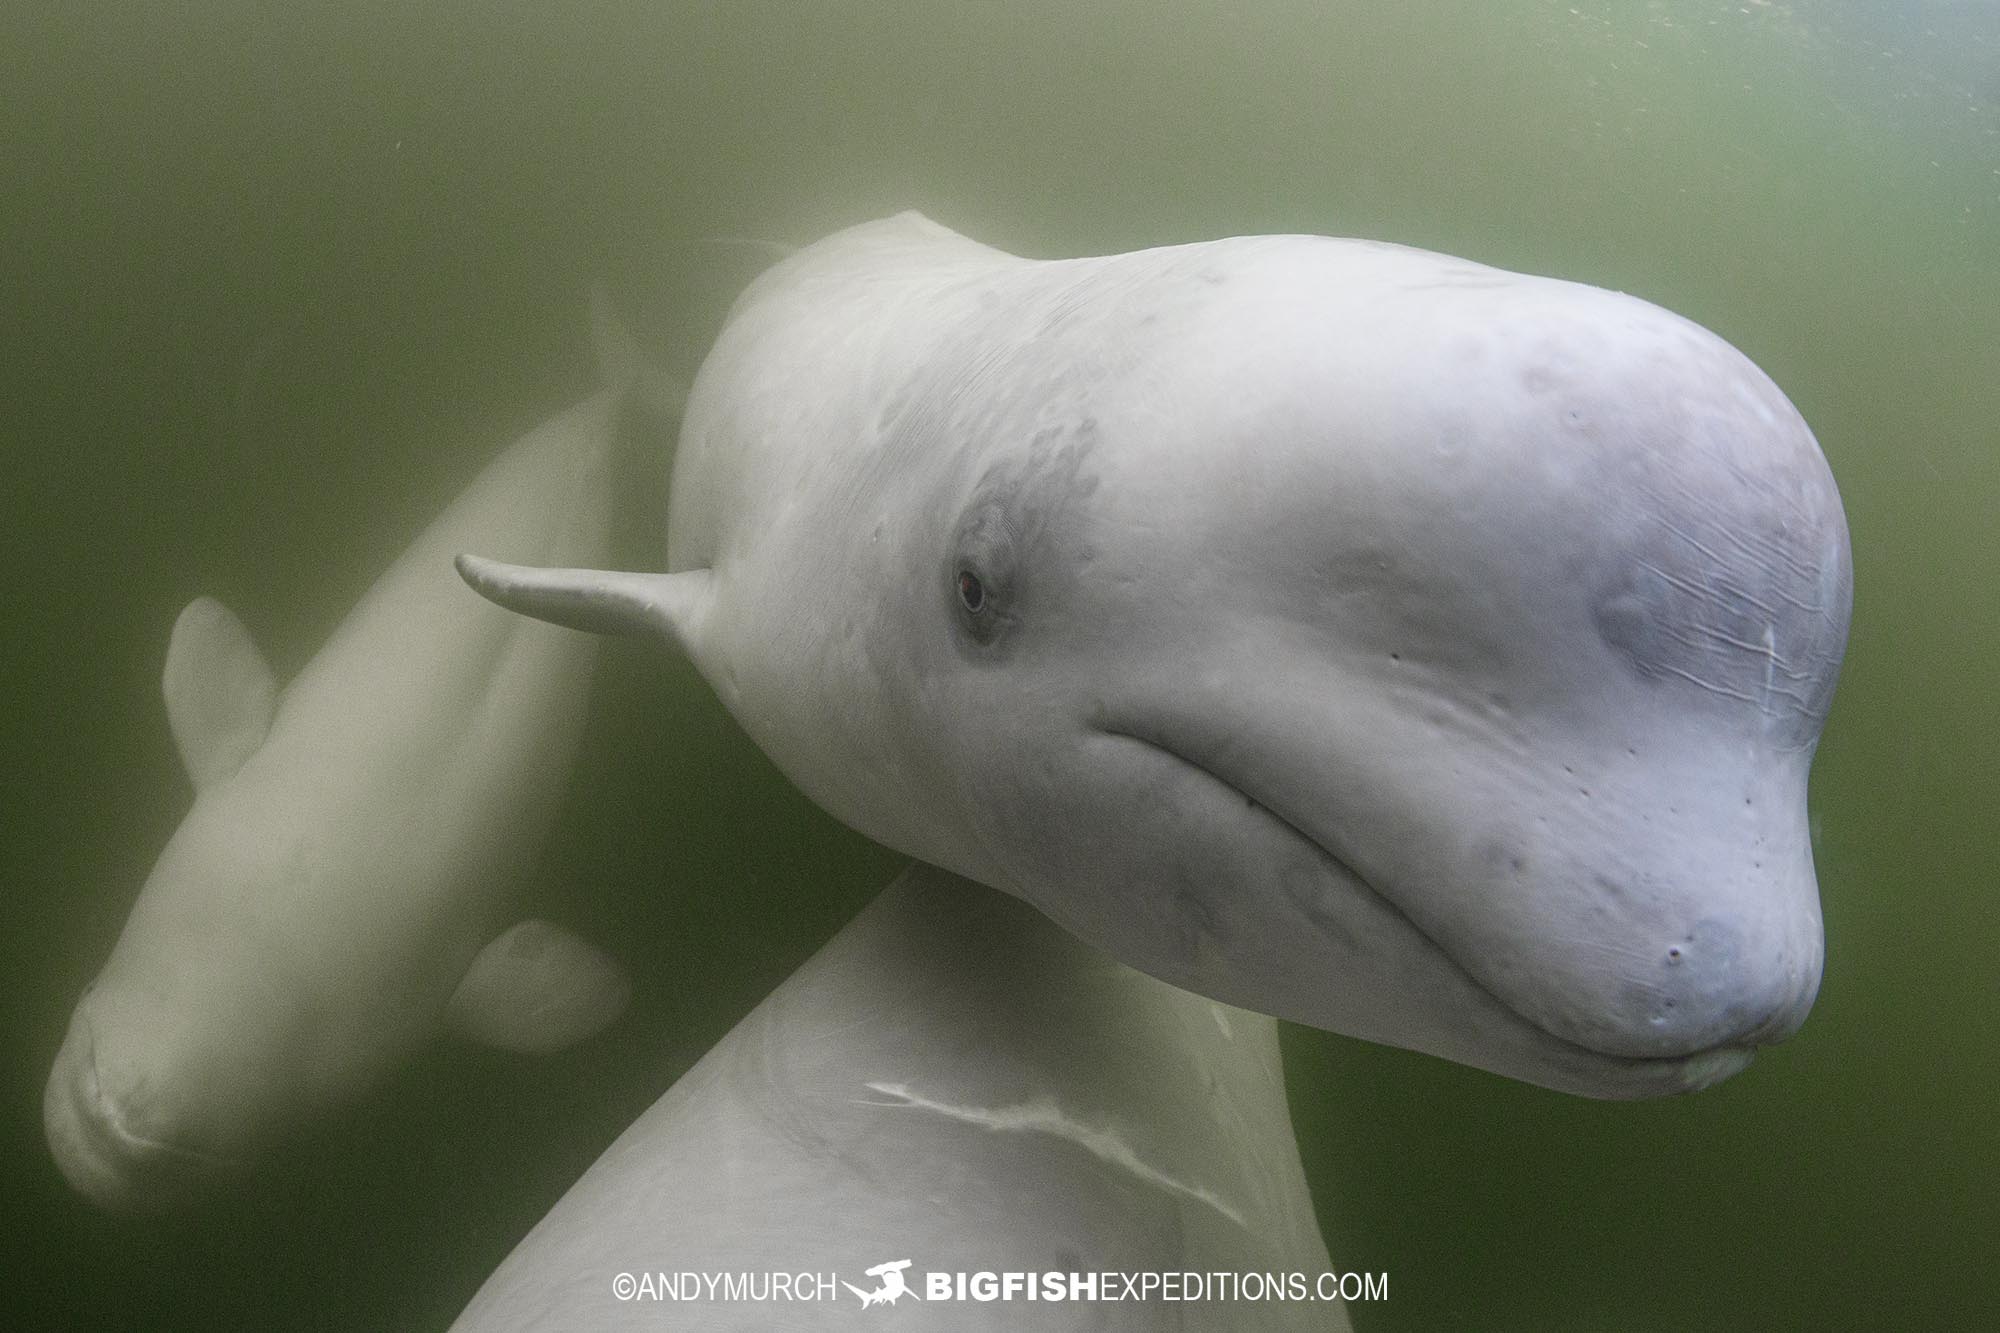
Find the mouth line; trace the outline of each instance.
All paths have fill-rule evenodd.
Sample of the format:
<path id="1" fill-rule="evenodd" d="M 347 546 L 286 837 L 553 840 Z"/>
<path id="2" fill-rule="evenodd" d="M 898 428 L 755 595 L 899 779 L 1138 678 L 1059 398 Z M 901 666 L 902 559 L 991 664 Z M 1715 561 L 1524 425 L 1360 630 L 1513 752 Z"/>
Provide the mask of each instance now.
<path id="1" fill-rule="evenodd" d="M 1241 799 L 1253 810 L 1263 813 L 1339 874 L 1359 886 L 1481 995 L 1512 1019 L 1570 1054 L 1608 1065 L 1635 1070 L 1660 1070 L 1688 1066 L 1727 1053 L 1752 1053 L 1754 1047 L 1726 1043 L 1674 1056 L 1629 1056 L 1597 1050 L 1551 1032 L 1523 1014 L 1489 988 L 1386 893 L 1315 836 L 1253 792 L 1179 750 L 1148 737 L 1115 725 L 1099 725 L 1094 729 L 1101 735 L 1133 742 L 1191 769 Z"/>
<path id="2" fill-rule="evenodd" d="M 82 1068 L 83 1076 L 73 1080 L 71 1093 L 79 1126 L 101 1151 L 108 1151 L 126 1160 L 148 1164 L 177 1163 L 215 1173 L 237 1170 L 243 1163 L 163 1140 L 151 1138 L 130 1128 L 118 1106 L 104 1095 L 97 1061 L 95 1031 L 88 1014 L 81 1015 L 88 1044 Z"/>

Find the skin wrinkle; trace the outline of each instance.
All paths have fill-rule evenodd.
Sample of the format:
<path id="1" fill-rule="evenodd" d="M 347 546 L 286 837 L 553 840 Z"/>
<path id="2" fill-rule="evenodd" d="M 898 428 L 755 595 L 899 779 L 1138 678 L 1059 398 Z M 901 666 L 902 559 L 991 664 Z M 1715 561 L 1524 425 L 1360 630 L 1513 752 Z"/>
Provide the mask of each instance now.
<path id="1" fill-rule="evenodd" d="M 1720 363 L 1708 383 L 1732 387 L 1735 397 L 1724 402 L 1707 393 L 1675 400 L 1663 432 L 1652 447 L 1608 464 L 1638 487 L 1656 536 L 1648 551 L 1633 552 L 1638 566 L 1667 591 L 1630 586 L 1599 599 L 1599 628 L 1641 674 L 1680 680 L 1768 715 L 1786 707 L 1800 720 L 1790 731 L 1807 735 L 1824 710 L 1822 644 L 1839 633 L 1840 608 L 1829 601 L 1823 556 L 1812 535 L 1824 531 L 1825 493 L 1815 489 L 1819 479 L 1795 476 L 1796 451 L 1744 455 L 1737 446 L 1746 435 L 1781 420 L 1787 411 L 1780 394 L 1755 372 Z M 1804 743 L 1794 734 L 1788 748 Z"/>
<path id="2" fill-rule="evenodd" d="M 1638 557 L 1637 565 L 1672 591 L 1664 600 L 1635 589 L 1600 601 L 1600 626 L 1641 673 L 1680 678 L 1716 695 L 1772 712 L 1773 701 L 1783 700 L 1810 729 L 1818 711 L 1811 655 L 1798 659 L 1778 650 L 1779 638 L 1814 646 L 1837 617 L 1824 598 L 1824 582 L 1801 541 L 1784 539 L 1793 526 L 1785 522 L 1770 532 L 1761 524 L 1675 521 L 1660 500 L 1697 515 L 1708 499 L 1687 476 L 1672 471 L 1649 486 L 1656 499 L 1655 523 L 1675 542 L 1696 554 L 1695 577 L 1656 558 Z M 1766 573 L 1756 590 L 1731 573 L 1724 549 L 1748 558 L 1749 568 Z M 1757 495 L 1779 498 L 1767 483 L 1730 461 L 1727 470 Z M 1608 627 L 1603 619 L 1619 596 L 1631 596 L 1630 610 L 1641 622 L 1628 629 L 1623 606 Z M 1691 651 L 1693 659 L 1676 662 L 1646 648 L 1669 642 Z M 1676 608 L 1675 592 L 1693 603 L 1685 611 Z M 1804 585 L 1810 583 L 1821 592 L 1814 598 Z"/>

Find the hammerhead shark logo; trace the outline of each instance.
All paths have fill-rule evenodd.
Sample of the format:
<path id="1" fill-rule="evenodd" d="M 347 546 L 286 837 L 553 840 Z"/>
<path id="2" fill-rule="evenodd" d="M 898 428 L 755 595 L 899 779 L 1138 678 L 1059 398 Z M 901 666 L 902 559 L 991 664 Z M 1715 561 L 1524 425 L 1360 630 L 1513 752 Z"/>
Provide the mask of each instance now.
<path id="1" fill-rule="evenodd" d="M 909 1258 L 880 1264 L 865 1270 L 867 1276 L 879 1279 L 880 1285 L 873 1291 L 865 1291 L 843 1280 L 842 1285 L 859 1297 L 864 1309 L 877 1304 L 893 1305 L 904 1295 L 921 1300 L 905 1282 L 904 1271 L 913 1263 Z"/>

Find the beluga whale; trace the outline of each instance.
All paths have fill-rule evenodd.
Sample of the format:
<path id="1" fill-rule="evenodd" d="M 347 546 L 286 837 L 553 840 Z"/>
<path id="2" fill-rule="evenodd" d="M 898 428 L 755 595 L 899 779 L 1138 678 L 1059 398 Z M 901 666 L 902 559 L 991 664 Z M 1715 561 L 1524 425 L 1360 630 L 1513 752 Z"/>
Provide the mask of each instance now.
<path id="1" fill-rule="evenodd" d="M 649 1326 L 659 1321 L 663 1281 L 674 1283 L 673 1326 L 691 1330 L 839 1326 L 863 1308 L 886 1327 L 937 1329 L 1346 1329 L 1289 1118 L 1276 1022 L 1174 988 L 1105 958 L 1020 901 L 922 864 L 911 867 L 727 1035 L 615 1141 L 485 1281 L 452 1328 L 458 1333 Z M 1197 1307 L 1070 1285 L 1070 1273 L 1299 1274 L 1295 1300 L 1237 1302 L 1206 1289 L 1184 1293 Z M 735 1295 L 696 1275 L 780 1271 L 830 1286 L 803 1302 Z M 1037 1293 L 980 1299 L 948 1284 L 942 1301 L 931 1282 L 968 1273 L 1032 1275 Z"/>
<path id="2" fill-rule="evenodd" d="M 1801 1024 L 1817 991 L 1824 950 L 1805 789 L 1846 641 L 1853 579 L 1844 514 L 1826 459 L 1794 405 L 1746 356 L 1703 327 L 1630 295 L 1389 244 L 1308 236 L 1245 237 L 1073 260 L 1020 259 L 908 212 L 840 231 L 774 265 L 743 291 L 691 387 L 672 473 L 665 572 L 511 565 L 472 547 L 458 565 L 474 589 L 519 612 L 583 629 L 662 634 L 685 651 L 748 733 L 805 793 L 852 828 L 923 861 L 1019 897 L 1123 963 L 1228 1004 L 1435 1055 L 1560 1090 L 1612 1099 L 1688 1091 L 1728 1077 Z"/>
<path id="3" fill-rule="evenodd" d="M 524 910 L 523 891 L 564 788 L 584 719 L 597 639 L 520 619 L 467 597 L 449 562 L 467 542 L 494 543 L 532 559 L 609 558 L 622 463 L 617 394 L 606 391 L 549 420 L 507 448 L 369 589 L 318 654 L 283 690 L 238 616 L 212 597 L 193 600 L 173 625 L 162 679 L 170 728 L 195 793 L 192 807 L 150 873 L 106 964 L 78 1003 L 46 1086 L 43 1121 L 57 1163 L 73 1186 L 100 1205 L 126 1211 L 166 1209 L 244 1170 L 288 1131 L 360 1094 L 445 1030 L 502 1048 L 541 1053 L 578 1041 L 618 1016 L 629 992 L 621 966 L 591 943 Z"/>

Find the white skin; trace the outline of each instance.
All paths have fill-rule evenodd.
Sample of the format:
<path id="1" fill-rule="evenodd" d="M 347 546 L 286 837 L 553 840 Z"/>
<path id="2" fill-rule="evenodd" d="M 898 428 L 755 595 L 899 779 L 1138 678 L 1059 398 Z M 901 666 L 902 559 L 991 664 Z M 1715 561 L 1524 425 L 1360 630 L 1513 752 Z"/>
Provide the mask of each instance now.
<path id="1" fill-rule="evenodd" d="M 1107 959 L 1008 897 L 921 865 L 902 877 L 760 1005 L 607 1150 L 487 1280 L 454 1326 L 460 1332 L 658 1326 L 660 1304 L 613 1295 L 619 1273 L 784 1271 L 839 1275 L 830 1300 L 750 1306 L 703 1300 L 673 1307 L 676 1329 L 839 1328 L 877 1292 L 912 1291 L 870 1307 L 867 1322 L 885 1329 L 1345 1329 L 1344 1310 L 1334 1302 L 1074 1303 L 964 1302 L 940 1310 L 923 1298 L 927 1272 L 1324 1272 L 1329 1268 L 1293 1137 L 1274 1022 L 1170 987 Z M 910 1269 L 867 1272 L 907 1258 Z"/>
<path id="2" fill-rule="evenodd" d="M 592 629 L 663 629 L 683 645 L 751 735 L 807 793 L 854 828 L 922 859 L 1017 895 L 1133 967 L 1226 1002 L 1588 1095 L 1626 1098 L 1687 1090 L 1724 1078 L 1802 1022 L 1821 975 L 1822 933 L 1804 809 L 1807 772 L 1845 644 L 1852 576 L 1840 499 L 1811 433 L 1771 381 L 1715 335 L 1635 298 L 1394 246 L 1308 237 L 1260 237 L 1053 263 L 1015 259 L 909 214 L 841 232 L 779 264 L 743 296 L 692 390 L 676 464 L 666 576 L 460 563 L 476 588 L 521 611 Z"/>
<path id="3" fill-rule="evenodd" d="M 613 961 L 548 922 L 521 919 L 520 893 L 559 797 L 582 723 L 596 642 L 585 635 L 522 621 L 466 597 L 449 561 L 467 541 L 500 543 L 534 559 L 608 555 L 613 494 L 609 396 L 580 404 L 506 450 L 382 577 L 282 695 L 239 621 L 217 602 L 199 598 L 176 622 L 164 678 L 170 720 L 197 797 L 155 866 L 105 967 L 79 1003 L 46 1088 L 45 1123 L 51 1147 L 70 1182 L 101 1205 L 127 1209 L 165 1207 L 249 1161 L 298 1123 L 350 1099 L 446 1028 L 507 1048 L 549 1050 L 595 1030 L 623 1008 L 627 984 Z"/>

